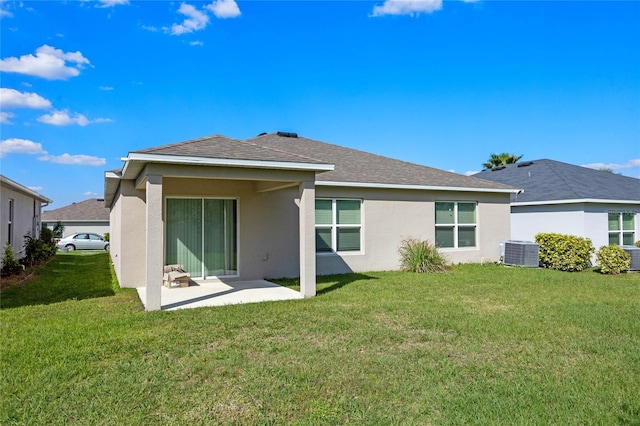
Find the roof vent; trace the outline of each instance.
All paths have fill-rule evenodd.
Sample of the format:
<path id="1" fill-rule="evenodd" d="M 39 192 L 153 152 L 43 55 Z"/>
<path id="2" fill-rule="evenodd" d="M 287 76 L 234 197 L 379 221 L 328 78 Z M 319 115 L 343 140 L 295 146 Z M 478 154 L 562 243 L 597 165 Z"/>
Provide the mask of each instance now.
<path id="1" fill-rule="evenodd" d="M 95 201 L 101 202 L 104 202 L 104 198 L 99 198 Z"/>
<path id="2" fill-rule="evenodd" d="M 256 136 L 258 137 L 268 134 L 265 132 L 263 132 L 258 135 Z"/>
<path id="3" fill-rule="evenodd" d="M 278 131 L 277 134 L 277 136 L 284 137 L 292 138 L 296 138 L 298 137 L 297 133 L 286 132 L 282 132 Z"/>
<path id="4" fill-rule="evenodd" d="M 526 161 L 528 162 L 519 163 L 518 162 L 517 167 L 526 167 L 531 165 L 535 163 L 532 161 Z"/>
<path id="5" fill-rule="evenodd" d="M 506 168 L 506 166 L 504 165 L 499 165 L 501 166 L 497 166 L 491 169 L 491 171 L 496 171 L 501 170 Z"/>

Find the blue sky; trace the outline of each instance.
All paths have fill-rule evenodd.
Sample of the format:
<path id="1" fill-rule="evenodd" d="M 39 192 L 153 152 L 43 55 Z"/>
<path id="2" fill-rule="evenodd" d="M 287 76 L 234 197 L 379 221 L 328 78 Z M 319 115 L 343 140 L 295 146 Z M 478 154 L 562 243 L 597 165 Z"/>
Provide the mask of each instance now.
<path id="1" fill-rule="evenodd" d="M 123 166 L 120 159 L 133 150 L 215 134 L 245 139 L 263 132 L 283 131 L 463 174 L 479 170 L 491 153 L 510 152 L 529 160 L 548 158 L 579 165 L 606 167 L 629 176 L 640 176 L 640 1 L 442 1 L 438 0 L 320 1 L 65 1 L 4 1 L 0 2 L 1 173 L 53 199 L 52 209 L 103 194 L 103 172 Z"/>

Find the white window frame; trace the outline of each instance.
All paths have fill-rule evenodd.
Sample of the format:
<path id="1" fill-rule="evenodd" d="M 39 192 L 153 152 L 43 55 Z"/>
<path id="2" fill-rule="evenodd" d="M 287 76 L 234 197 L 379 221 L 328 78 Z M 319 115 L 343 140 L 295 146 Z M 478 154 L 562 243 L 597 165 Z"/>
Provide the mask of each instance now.
<path id="1" fill-rule="evenodd" d="M 331 201 L 332 203 L 332 213 L 331 211 L 332 220 L 332 224 L 315 224 L 315 229 L 331 229 L 331 251 L 318 251 L 316 246 L 316 254 L 321 255 L 342 254 L 340 255 L 359 254 L 364 254 L 364 204 L 363 199 L 355 198 L 331 198 L 317 197 L 316 201 L 320 200 Z M 356 201 L 360 203 L 360 224 L 337 224 L 337 201 Z M 359 228 L 360 232 L 360 250 L 337 250 L 337 246 L 338 228 L 342 228 Z"/>
<path id="2" fill-rule="evenodd" d="M 620 211 L 612 210 L 607 212 L 607 221 L 610 214 L 616 214 L 618 219 L 618 230 L 608 230 L 607 239 L 608 243 L 610 240 L 612 235 L 616 235 L 619 242 L 615 245 L 624 245 L 624 234 L 632 234 L 632 245 L 636 240 L 636 230 L 637 226 L 636 221 L 636 213 L 632 211 Z M 624 230 L 623 218 L 623 214 L 628 214 L 632 215 L 633 221 L 633 229 L 629 230 Z"/>
<path id="3" fill-rule="evenodd" d="M 11 246 L 13 243 L 13 237 L 14 231 L 13 227 L 14 215 L 14 206 L 15 202 L 14 199 L 10 198 L 8 200 L 8 207 L 7 236 L 7 241 Z"/>
<path id="4" fill-rule="evenodd" d="M 467 201 L 461 200 L 457 201 L 449 200 L 439 200 L 434 202 L 434 217 L 435 231 L 439 228 L 449 228 L 453 227 L 453 240 L 454 244 L 453 247 L 438 247 L 446 250 L 449 249 L 458 249 L 462 250 L 467 249 L 478 249 L 478 205 L 478 201 Z M 454 203 L 454 210 L 453 214 L 454 218 L 454 223 L 442 224 L 435 223 L 437 220 L 437 211 L 436 207 L 438 203 Z M 467 204 L 475 204 L 475 223 L 458 223 L 458 203 Z M 459 247 L 459 227 L 473 227 L 475 235 L 475 246 L 469 246 Z M 434 234 L 434 239 L 437 245 L 437 240 Z"/>

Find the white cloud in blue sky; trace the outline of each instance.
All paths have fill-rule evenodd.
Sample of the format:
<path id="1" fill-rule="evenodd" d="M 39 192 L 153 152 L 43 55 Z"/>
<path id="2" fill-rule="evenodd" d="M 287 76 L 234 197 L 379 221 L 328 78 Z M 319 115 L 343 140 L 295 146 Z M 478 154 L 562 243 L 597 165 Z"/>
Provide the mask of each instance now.
<path id="1" fill-rule="evenodd" d="M 19 57 L 11 57 L 0 60 L 0 71 L 10 73 L 15 73 L 35 76 L 51 80 L 65 80 L 69 78 L 78 76 L 85 65 L 89 65 L 91 62 L 78 51 L 74 52 L 64 52 L 46 44 L 36 49 L 35 55 L 31 54 L 23 55 Z"/>
<path id="2" fill-rule="evenodd" d="M 99 4 L 96 6 L 99 7 L 105 8 L 112 7 L 119 5 L 125 5 L 129 4 L 129 0 L 99 0 Z"/>
<path id="3" fill-rule="evenodd" d="M 11 118 L 15 117 L 15 114 L 8 112 L 0 111 L 0 124 L 6 124 L 4 125 L 14 124 L 11 122 Z"/>
<path id="4" fill-rule="evenodd" d="M 4 158 L 8 154 L 12 153 L 19 154 L 27 154 L 32 155 L 43 154 L 47 154 L 40 143 L 37 143 L 27 139 L 15 138 L 11 138 L 4 140 L 0 141 L 0 158 Z"/>
<path id="5" fill-rule="evenodd" d="M 100 118 L 89 120 L 85 115 L 77 113 L 70 114 L 68 110 L 56 110 L 41 116 L 36 119 L 40 122 L 56 126 L 63 126 L 74 125 L 85 126 L 89 124 L 98 123 L 112 122 L 113 120 L 106 118 Z"/>
<path id="6" fill-rule="evenodd" d="M 44 155 L 38 158 L 38 160 L 43 161 L 49 162 L 57 164 L 74 165 L 102 166 L 106 164 L 106 160 L 103 158 L 87 155 L 71 155 L 67 153 L 58 156 L 52 155 Z"/>
<path id="7" fill-rule="evenodd" d="M 623 164 L 611 163 L 593 163 L 582 165 L 585 167 L 598 170 L 602 169 L 606 169 L 614 171 L 619 170 L 631 169 L 636 168 L 640 168 L 640 158 L 635 158 L 637 159 L 632 159 Z"/>
<path id="8" fill-rule="evenodd" d="M 170 33 L 173 35 L 180 35 L 202 30 L 206 27 L 209 21 L 209 16 L 205 13 L 196 9 L 194 6 L 183 2 L 177 12 L 188 17 L 180 24 L 173 24 L 170 29 Z"/>
<path id="9" fill-rule="evenodd" d="M 442 9 L 443 4 L 442 0 L 386 0 L 383 4 L 378 6 L 374 6 L 372 16 L 397 15 L 417 15 L 421 13 L 432 13 Z"/>
<path id="10" fill-rule="evenodd" d="M 240 16 L 241 14 L 240 10 L 235 0 L 217 0 L 209 5 L 204 7 L 209 10 L 218 18 L 234 18 Z"/>
<path id="11" fill-rule="evenodd" d="M 0 107 L 4 109 L 20 108 L 43 109 L 48 109 L 52 106 L 50 101 L 35 93 L 29 92 L 19 92 L 18 90 L 7 88 L 0 88 Z"/>

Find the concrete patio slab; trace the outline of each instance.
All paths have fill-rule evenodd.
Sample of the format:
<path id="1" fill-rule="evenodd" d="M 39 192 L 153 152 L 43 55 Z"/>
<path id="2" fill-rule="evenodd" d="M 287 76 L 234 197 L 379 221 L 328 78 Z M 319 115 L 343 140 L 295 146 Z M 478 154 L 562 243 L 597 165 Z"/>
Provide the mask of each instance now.
<path id="1" fill-rule="evenodd" d="M 271 301 L 303 299 L 302 295 L 297 291 L 263 280 L 237 281 L 205 280 L 207 281 L 192 281 L 188 287 L 170 289 L 163 286 L 161 292 L 161 310 L 168 310 L 185 309 L 199 307 L 214 306 Z M 137 290 L 143 305 L 146 299 L 146 288 L 140 286 Z"/>

